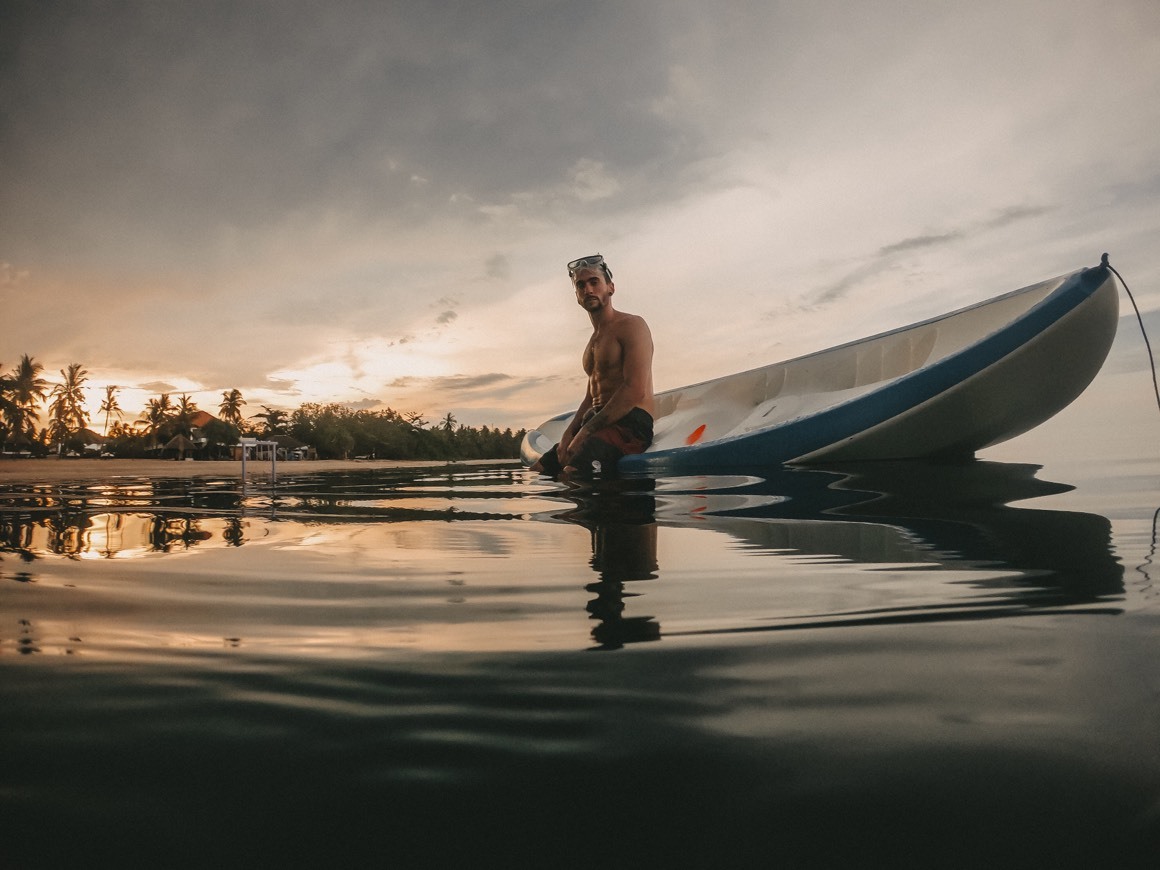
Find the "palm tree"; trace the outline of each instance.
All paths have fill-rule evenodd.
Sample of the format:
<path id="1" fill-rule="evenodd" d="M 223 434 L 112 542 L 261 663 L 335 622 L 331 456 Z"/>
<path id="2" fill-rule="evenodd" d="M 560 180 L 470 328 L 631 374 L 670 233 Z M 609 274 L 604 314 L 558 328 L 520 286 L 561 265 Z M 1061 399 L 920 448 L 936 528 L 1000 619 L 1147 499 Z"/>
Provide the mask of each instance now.
<path id="1" fill-rule="evenodd" d="M 31 440 L 35 434 L 34 422 L 40 419 L 35 407 L 45 399 L 47 383 L 40 375 L 43 370 L 43 365 L 32 360 L 26 353 L 10 376 L 12 384 L 10 391 L 11 400 L 15 407 L 10 419 L 11 427 L 15 436 L 24 435 Z"/>
<path id="2" fill-rule="evenodd" d="M 285 411 L 278 409 L 272 409 L 268 406 L 262 405 L 263 413 L 252 415 L 253 419 L 261 419 L 265 421 L 265 429 L 264 434 L 268 436 L 278 434 L 282 434 L 287 422 L 287 415 Z"/>
<path id="3" fill-rule="evenodd" d="M 62 382 L 52 387 L 51 396 L 53 400 L 50 409 L 50 440 L 57 444 L 59 453 L 69 435 L 86 427 L 88 422 L 84 404 L 85 399 L 83 385 L 89 375 L 80 363 L 73 363 L 68 366 L 67 370 L 61 370 Z"/>
<path id="4" fill-rule="evenodd" d="M 179 399 L 179 403 L 175 410 L 174 419 L 178 430 L 182 435 L 190 436 L 192 425 L 192 419 L 198 414 L 198 410 L 196 403 L 187 394 L 183 394 Z"/>
<path id="5" fill-rule="evenodd" d="M 173 416 L 174 410 L 168 393 L 162 393 L 158 398 L 148 400 L 145 409 L 141 415 L 147 423 L 147 431 L 150 436 L 159 437 L 170 423 Z"/>
<path id="6" fill-rule="evenodd" d="M 243 420 L 241 412 L 241 407 L 246 404 L 239 390 L 235 388 L 228 391 L 223 391 L 222 395 L 223 399 L 219 407 L 220 420 L 240 428 Z"/>
<path id="7" fill-rule="evenodd" d="M 0 364 L 0 449 L 5 445 L 12 430 L 11 425 L 17 414 L 18 409 L 12 396 L 14 385 L 14 380 L 2 372 L 2 364 Z"/>
<path id="8" fill-rule="evenodd" d="M 109 431 L 109 420 L 111 415 L 116 415 L 119 421 L 123 414 L 116 397 L 119 387 L 115 385 L 107 385 L 105 388 L 105 398 L 100 406 L 99 413 L 105 414 L 104 434 L 108 437 Z"/>

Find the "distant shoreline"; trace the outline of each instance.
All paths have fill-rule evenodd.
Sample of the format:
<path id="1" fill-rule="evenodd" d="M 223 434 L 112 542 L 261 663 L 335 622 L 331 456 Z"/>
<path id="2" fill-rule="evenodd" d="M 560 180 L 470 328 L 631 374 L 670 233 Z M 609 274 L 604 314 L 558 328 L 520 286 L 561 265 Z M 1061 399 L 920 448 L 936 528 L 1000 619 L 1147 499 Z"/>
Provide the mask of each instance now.
<path id="1" fill-rule="evenodd" d="M 53 457 L 34 459 L 0 459 L 0 482 L 55 483 L 73 481 L 125 478 L 143 478 L 242 477 L 242 462 L 237 460 L 184 461 L 149 459 L 60 459 Z M 277 475 L 332 471 L 366 470 L 413 467 L 433 467 L 519 464 L 516 459 L 490 460 L 328 460 L 282 461 L 277 463 Z M 247 460 L 245 469 L 247 476 L 270 476 L 271 462 L 264 460 Z"/>

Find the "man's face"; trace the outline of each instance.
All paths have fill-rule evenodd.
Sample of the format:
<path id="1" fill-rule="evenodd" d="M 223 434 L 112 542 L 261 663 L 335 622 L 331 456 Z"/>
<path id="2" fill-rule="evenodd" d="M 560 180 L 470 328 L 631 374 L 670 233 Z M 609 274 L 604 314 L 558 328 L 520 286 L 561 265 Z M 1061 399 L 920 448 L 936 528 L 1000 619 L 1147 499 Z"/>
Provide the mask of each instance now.
<path id="1" fill-rule="evenodd" d="M 605 307 L 614 291 L 614 285 L 606 281 L 604 274 L 598 269 L 582 268 L 576 274 L 573 279 L 577 300 L 580 305 L 590 312 L 596 312 Z"/>

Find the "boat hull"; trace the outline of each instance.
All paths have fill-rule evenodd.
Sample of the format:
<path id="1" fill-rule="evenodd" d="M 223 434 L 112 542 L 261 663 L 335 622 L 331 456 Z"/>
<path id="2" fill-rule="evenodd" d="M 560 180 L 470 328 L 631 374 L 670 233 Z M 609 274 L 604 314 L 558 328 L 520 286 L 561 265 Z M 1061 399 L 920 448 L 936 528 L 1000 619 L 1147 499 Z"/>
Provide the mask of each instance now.
<path id="1" fill-rule="evenodd" d="M 621 473 L 685 472 L 767 465 L 971 455 L 980 449 L 1008 440 L 1044 422 L 1072 402 L 1094 379 L 1110 350 L 1118 320 L 1118 290 L 1110 271 L 1101 265 L 1035 285 L 943 316 L 796 359 L 658 394 L 657 436 L 647 452 L 621 459 Z M 566 411 L 531 431 L 523 442 L 522 457 L 529 464 L 557 440 L 573 413 Z"/>

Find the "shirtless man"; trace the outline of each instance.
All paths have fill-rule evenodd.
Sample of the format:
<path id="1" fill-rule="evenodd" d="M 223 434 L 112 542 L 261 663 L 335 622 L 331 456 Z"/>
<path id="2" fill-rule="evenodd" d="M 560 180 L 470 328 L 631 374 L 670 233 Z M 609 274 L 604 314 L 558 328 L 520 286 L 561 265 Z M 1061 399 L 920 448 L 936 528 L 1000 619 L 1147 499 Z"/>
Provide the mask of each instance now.
<path id="1" fill-rule="evenodd" d="M 569 262 L 568 270 L 574 286 L 578 304 L 587 311 L 593 326 L 593 333 L 584 351 L 582 362 L 588 381 L 584 398 L 557 445 L 546 453 L 532 468 L 552 476 L 577 474 L 588 476 L 595 470 L 613 474 L 620 456 L 644 451 L 651 444 L 655 409 L 652 378 L 653 343 L 648 326 L 641 317 L 615 310 L 611 301 L 615 290 L 611 271 L 600 254 Z"/>

